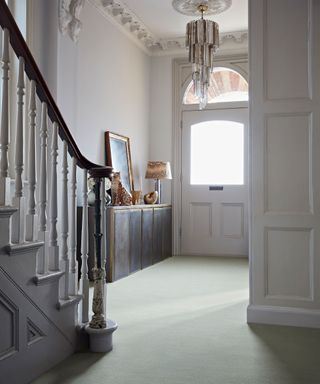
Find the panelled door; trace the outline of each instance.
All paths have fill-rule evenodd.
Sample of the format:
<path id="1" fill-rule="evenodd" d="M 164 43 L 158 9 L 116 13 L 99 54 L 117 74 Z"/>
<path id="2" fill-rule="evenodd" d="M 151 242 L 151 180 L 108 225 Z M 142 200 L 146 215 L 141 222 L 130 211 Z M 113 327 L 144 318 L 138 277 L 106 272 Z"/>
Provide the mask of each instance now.
<path id="1" fill-rule="evenodd" d="M 250 78 L 251 84 L 250 107 L 250 121 L 252 128 L 250 137 L 251 159 L 251 182 L 252 192 L 250 240 L 251 295 L 248 316 L 248 322 L 267 322 L 281 324 L 319 327 L 320 293 L 320 47 L 320 0 L 250 0 Z"/>
<path id="2" fill-rule="evenodd" d="M 203 111 L 184 111 L 182 118 L 182 206 L 181 229 L 181 254 L 218 255 L 248 255 L 248 139 L 248 108 L 228 108 Z"/>

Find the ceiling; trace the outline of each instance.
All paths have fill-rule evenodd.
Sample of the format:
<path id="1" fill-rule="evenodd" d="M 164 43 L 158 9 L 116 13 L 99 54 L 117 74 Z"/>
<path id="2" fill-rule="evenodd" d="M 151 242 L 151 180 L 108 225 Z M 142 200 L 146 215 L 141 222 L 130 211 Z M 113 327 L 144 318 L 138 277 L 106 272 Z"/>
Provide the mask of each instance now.
<path id="1" fill-rule="evenodd" d="M 172 0 L 87 0 L 108 20 L 118 27 L 147 54 L 152 56 L 161 55 L 185 54 L 186 50 L 185 43 L 185 31 L 187 22 L 194 20 L 198 16 L 186 16 L 176 11 L 172 6 Z M 219 24 L 220 34 L 220 46 L 218 54 L 242 54 L 248 51 L 248 0 L 232 0 L 232 5 L 228 10 L 218 15 L 208 16 L 204 17 L 214 20 Z M 199 0 L 187 0 L 190 1 L 201 1 Z"/>
<path id="2" fill-rule="evenodd" d="M 173 9 L 172 4 L 172 0 L 123 0 L 122 3 L 139 18 L 142 23 L 159 39 L 166 39 L 184 36 L 186 23 L 195 17 L 184 16 Z M 221 14 L 215 16 L 205 17 L 219 23 L 220 32 L 225 33 L 229 32 L 246 31 L 248 28 L 248 0 L 233 0 L 232 5 L 228 10 Z"/>

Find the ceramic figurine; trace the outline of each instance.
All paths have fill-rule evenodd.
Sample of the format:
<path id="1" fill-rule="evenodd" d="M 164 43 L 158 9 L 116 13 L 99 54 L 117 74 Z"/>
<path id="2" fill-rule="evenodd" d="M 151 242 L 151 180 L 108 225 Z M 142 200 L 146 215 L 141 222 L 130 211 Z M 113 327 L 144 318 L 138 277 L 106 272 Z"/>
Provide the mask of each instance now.
<path id="1" fill-rule="evenodd" d="M 115 172 L 112 179 L 111 186 L 111 191 L 112 205 L 116 206 L 123 205 L 125 206 L 132 205 L 132 198 L 130 193 L 123 186 L 120 179 L 120 174 L 119 172 Z"/>

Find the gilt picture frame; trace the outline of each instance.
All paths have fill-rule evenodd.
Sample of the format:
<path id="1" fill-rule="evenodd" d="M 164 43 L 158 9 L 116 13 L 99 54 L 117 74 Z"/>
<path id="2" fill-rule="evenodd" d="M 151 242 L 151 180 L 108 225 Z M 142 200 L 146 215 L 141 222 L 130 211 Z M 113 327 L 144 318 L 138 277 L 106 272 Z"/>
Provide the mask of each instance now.
<path id="1" fill-rule="evenodd" d="M 120 172 L 120 177 L 123 187 L 125 187 L 127 191 L 131 193 L 134 188 L 133 176 L 132 167 L 130 145 L 130 141 L 128 137 L 115 133 L 106 130 L 105 135 L 105 165 L 113 167 L 113 172 Z"/>

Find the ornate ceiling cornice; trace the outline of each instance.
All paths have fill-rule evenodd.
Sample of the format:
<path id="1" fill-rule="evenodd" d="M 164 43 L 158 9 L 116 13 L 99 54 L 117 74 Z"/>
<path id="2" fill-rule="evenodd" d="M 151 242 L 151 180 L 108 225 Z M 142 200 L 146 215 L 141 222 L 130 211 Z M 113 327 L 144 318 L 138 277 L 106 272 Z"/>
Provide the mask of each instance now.
<path id="1" fill-rule="evenodd" d="M 237 51 L 247 51 L 248 47 L 248 31 L 241 31 L 239 32 L 220 33 L 220 45 L 219 49 L 217 53 L 234 50 Z M 185 36 L 181 37 L 168 39 L 162 39 L 158 40 L 156 44 L 152 48 L 152 50 L 155 55 L 159 55 L 172 54 L 173 50 L 177 54 L 186 52 L 185 41 Z"/>
<path id="2" fill-rule="evenodd" d="M 146 52 L 149 53 L 153 46 L 157 44 L 158 40 L 157 38 L 129 8 L 120 0 L 89 0 L 87 1 L 97 8 L 104 17 L 105 17 L 115 25 L 121 28 L 123 32 L 137 44 Z"/>
<path id="3" fill-rule="evenodd" d="M 98 9 L 100 13 L 120 29 L 132 40 L 149 55 L 160 55 L 183 54 L 185 53 L 185 37 L 180 37 L 165 39 L 161 39 L 156 36 L 148 29 L 134 12 L 130 10 L 126 4 L 121 0 L 86 0 Z M 246 51 L 248 46 L 248 35 L 247 31 L 240 31 L 242 32 L 222 33 L 220 35 L 220 47 L 219 51 L 230 50 L 234 49 L 238 51 Z M 62 1 L 70 1 L 80 2 L 84 0 L 59 0 Z"/>
<path id="4" fill-rule="evenodd" d="M 227 42 L 231 42 L 239 44 L 247 44 L 248 42 L 248 33 L 247 31 L 243 31 L 241 32 L 236 32 L 226 33 L 222 33 L 220 39 L 220 44 L 222 45 L 226 43 Z"/>

